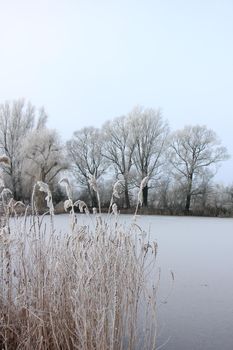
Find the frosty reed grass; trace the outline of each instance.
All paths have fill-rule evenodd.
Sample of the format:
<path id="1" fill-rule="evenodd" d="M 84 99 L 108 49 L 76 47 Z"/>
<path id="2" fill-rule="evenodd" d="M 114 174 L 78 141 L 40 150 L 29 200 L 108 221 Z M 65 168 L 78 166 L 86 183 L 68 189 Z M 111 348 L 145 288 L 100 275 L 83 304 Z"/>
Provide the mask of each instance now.
<path id="1" fill-rule="evenodd" d="M 62 234 L 55 231 L 45 216 L 41 217 L 34 215 L 30 217 L 20 218 L 15 217 L 8 221 L 8 230 L 2 228 L 0 235 L 1 265 L 0 288 L 0 348 L 9 350 L 18 349 L 71 349 L 89 350 L 148 349 L 156 349 L 156 303 L 157 279 L 155 265 L 157 246 L 154 242 L 149 243 L 146 235 L 135 222 L 128 226 L 118 224 L 117 216 L 87 216 L 87 225 L 80 225 L 74 220 L 72 211 L 72 229 L 70 233 Z"/>

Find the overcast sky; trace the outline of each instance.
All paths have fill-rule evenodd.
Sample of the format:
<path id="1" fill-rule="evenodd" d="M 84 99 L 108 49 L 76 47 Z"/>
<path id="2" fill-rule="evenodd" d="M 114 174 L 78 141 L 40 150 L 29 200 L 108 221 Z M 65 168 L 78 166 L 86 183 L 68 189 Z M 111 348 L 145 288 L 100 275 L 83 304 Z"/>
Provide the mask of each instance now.
<path id="1" fill-rule="evenodd" d="M 43 105 L 49 116 L 49 127 L 57 129 L 65 141 L 75 130 L 92 125 L 99 127 L 108 119 L 125 114 L 138 104 L 148 107 L 161 108 L 165 119 L 169 121 L 172 131 L 189 124 L 204 124 L 215 131 L 233 156 L 233 0 L 227 0 L 55 0 L 0 0 L 0 103 L 5 101 L 23 97 L 39 107 Z M 227 183 L 233 183 L 233 158 L 223 165 L 216 178 Z"/>

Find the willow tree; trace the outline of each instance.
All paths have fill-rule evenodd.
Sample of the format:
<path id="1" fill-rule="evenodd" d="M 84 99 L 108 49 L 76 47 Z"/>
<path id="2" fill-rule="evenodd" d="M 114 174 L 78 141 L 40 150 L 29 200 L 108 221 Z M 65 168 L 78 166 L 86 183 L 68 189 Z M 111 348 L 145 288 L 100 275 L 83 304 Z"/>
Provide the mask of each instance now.
<path id="1" fill-rule="evenodd" d="M 198 126 L 186 126 L 184 129 L 174 132 L 171 139 L 170 148 L 170 161 L 176 173 L 180 178 L 180 182 L 183 183 L 186 194 L 185 211 L 189 213 L 192 196 L 200 193 L 200 179 L 203 178 L 203 174 L 208 173 L 211 177 L 217 170 L 218 164 L 229 158 L 226 148 L 222 146 L 215 132 L 205 126 Z"/>

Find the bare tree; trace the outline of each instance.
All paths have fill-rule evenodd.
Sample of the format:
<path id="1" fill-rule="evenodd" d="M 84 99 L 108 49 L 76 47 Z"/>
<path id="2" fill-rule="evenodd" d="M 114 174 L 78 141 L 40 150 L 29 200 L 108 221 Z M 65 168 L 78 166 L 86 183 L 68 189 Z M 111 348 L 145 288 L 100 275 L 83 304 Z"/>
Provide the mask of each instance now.
<path id="1" fill-rule="evenodd" d="M 166 159 L 164 153 L 167 143 L 166 143 L 169 130 L 167 122 L 164 121 L 159 110 L 151 109 L 144 109 L 141 107 L 137 107 L 129 114 L 132 133 L 135 140 L 135 146 L 133 154 L 133 159 L 139 180 L 139 184 L 145 176 L 152 180 L 156 176 L 158 178 Z M 143 189 L 143 206 L 148 206 L 148 182 Z"/>
<path id="2" fill-rule="evenodd" d="M 24 176 L 26 179 L 25 187 L 32 187 L 27 185 L 29 184 L 33 185 L 37 180 L 45 182 L 50 185 L 53 185 L 55 180 L 57 176 L 62 170 L 67 170 L 68 164 L 65 158 L 64 149 L 62 145 L 59 137 L 56 131 L 45 128 L 42 128 L 32 131 L 25 140 L 23 146 L 22 151 L 24 158 Z"/>
<path id="3" fill-rule="evenodd" d="M 122 175 L 124 182 L 124 189 L 125 207 L 130 208 L 129 186 L 130 178 L 130 173 L 133 163 L 133 153 L 135 149 L 136 140 L 133 136 L 131 125 L 130 116 L 123 116 L 114 119 L 113 121 L 107 121 L 103 127 L 103 130 L 106 142 L 104 151 L 103 153 L 104 157 L 110 161 L 114 168 L 116 173 Z"/>
<path id="4" fill-rule="evenodd" d="M 216 134 L 205 126 L 196 126 L 186 126 L 184 129 L 177 131 L 172 135 L 170 147 L 170 161 L 176 172 L 180 177 L 180 181 L 184 184 L 186 195 L 185 211 L 189 212 L 192 196 L 201 192 L 198 188 L 199 181 L 207 169 L 210 175 L 212 171 L 217 170 L 216 166 L 221 162 L 229 158 L 226 148 L 221 146 Z"/>
<path id="5" fill-rule="evenodd" d="M 72 168 L 74 176 L 78 179 L 79 183 L 89 190 L 88 191 L 93 206 L 97 207 L 97 201 L 96 194 L 91 187 L 89 183 L 90 177 L 94 176 L 97 181 L 104 173 L 108 166 L 108 162 L 106 160 L 102 155 L 103 148 L 104 142 L 103 137 L 99 129 L 92 127 L 87 127 L 73 133 L 73 138 L 67 142 L 67 151 L 72 163 Z"/>
<path id="6" fill-rule="evenodd" d="M 43 109 L 42 109 L 36 113 L 36 108 L 29 103 L 27 105 L 24 100 L 17 100 L 10 102 L 6 102 L 0 105 L 0 150 L 10 158 L 10 166 L 4 170 L 10 180 L 10 184 L 13 194 L 16 199 L 19 199 L 22 193 L 22 163 L 21 150 L 25 137 L 32 131 L 34 127 L 40 128 L 44 126 L 46 122 L 46 115 Z M 36 127 L 35 123 L 36 116 L 38 119 L 38 123 Z"/>

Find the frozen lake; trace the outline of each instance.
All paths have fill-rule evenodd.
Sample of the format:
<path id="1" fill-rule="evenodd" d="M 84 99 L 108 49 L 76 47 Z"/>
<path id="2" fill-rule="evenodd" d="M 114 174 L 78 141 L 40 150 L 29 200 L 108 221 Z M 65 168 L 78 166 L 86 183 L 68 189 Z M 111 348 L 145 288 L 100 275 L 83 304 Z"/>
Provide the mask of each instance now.
<path id="1" fill-rule="evenodd" d="M 175 280 L 172 291 L 168 298 L 167 303 L 159 305 L 158 313 L 159 331 L 159 344 L 168 342 L 163 348 L 167 350 L 180 350 L 184 349 L 195 350 L 217 350 L 221 349 L 228 350 L 233 349 L 233 240 L 233 219 L 177 217 L 160 217 L 142 217 L 141 222 L 144 227 L 150 222 L 153 235 L 157 240 L 159 248 L 158 255 L 158 263 L 161 267 L 160 303 L 169 291 L 170 269 L 175 273 Z"/>
<path id="2" fill-rule="evenodd" d="M 184 217 L 148 216 L 137 217 L 137 223 L 146 230 L 150 229 L 151 237 L 158 241 L 158 254 L 157 263 L 161 268 L 161 277 L 158 301 L 158 344 L 165 350 L 233 350 L 233 219 Z M 56 227 L 63 231 L 67 225 L 67 216 L 59 214 L 56 218 Z M 122 215 L 120 220 L 128 222 L 132 219 L 132 215 Z M 78 214 L 78 220 L 85 222 L 85 217 Z M 176 280 L 172 284 L 171 269 L 174 273 Z"/>

